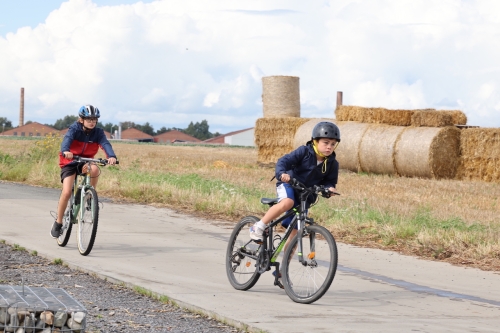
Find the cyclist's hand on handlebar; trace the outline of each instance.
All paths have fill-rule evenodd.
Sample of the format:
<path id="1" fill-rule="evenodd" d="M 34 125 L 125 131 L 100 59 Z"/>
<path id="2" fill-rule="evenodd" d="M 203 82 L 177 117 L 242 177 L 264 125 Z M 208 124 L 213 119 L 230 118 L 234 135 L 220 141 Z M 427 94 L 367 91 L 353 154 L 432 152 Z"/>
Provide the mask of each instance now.
<path id="1" fill-rule="evenodd" d="M 110 165 L 112 165 L 116 164 L 117 160 L 115 159 L 117 158 L 111 157 L 107 159 L 107 163 Z"/>
<path id="2" fill-rule="evenodd" d="M 73 153 L 70 152 L 70 151 L 66 151 L 62 153 L 65 158 L 68 159 L 72 160 L 74 156 Z"/>
<path id="3" fill-rule="evenodd" d="M 331 187 L 327 189 L 329 193 L 329 194 L 328 198 L 329 197 L 333 195 L 340 195 L 334 187 Z"/>
<path id="4" fill-rule="evenodd" d="M 285 173 L 283 173 L 280 178 L 281 181 L 284 182 L 288 183 L 289 182 L 291 178 L 289 177 L 291 176 Z"/>

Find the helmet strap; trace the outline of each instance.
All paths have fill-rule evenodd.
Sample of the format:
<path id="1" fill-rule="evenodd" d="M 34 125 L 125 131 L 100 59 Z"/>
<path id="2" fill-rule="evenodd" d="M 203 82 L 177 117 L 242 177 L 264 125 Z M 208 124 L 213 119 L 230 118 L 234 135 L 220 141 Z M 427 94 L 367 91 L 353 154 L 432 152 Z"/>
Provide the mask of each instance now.
<path id="1" fill-rule="evenodd" d="M 321 157 L 324 158 L 322 166 L 322 173 L 325 173 L 327 169 L 327 160 L 328 160 L 327 156 L 320 152 L 317 147 L 317 140 L 313 139 L 313 148 L 316 154 Z"/>

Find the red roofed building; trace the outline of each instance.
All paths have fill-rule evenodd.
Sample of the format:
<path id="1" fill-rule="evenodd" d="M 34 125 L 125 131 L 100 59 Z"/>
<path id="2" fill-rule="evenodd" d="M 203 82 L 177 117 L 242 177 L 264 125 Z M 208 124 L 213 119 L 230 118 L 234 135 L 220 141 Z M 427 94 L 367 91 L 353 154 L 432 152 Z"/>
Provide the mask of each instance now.
<path id="1" fill-rule="evenodd" d="M 121 139 L 124 140 L 135 140 L 145 142 L 153 142 L 153 136 L 150 135 L 139 130 L 135 128 L 130 128 L 121 132 Z"/>
<path id="2" fill-rule="evenodd" d="M 186 142 L 200 142 L 202 141 L 198 139 L 185 133 L 176 130 L 172 130 L 158 135 L 154 137 L 154 142 L 161 143 L 165 143 Z"/>
<path id="3" fill-rule="evenodd" d="M 49 126 L 41 124 L 37 122 L 31 122 L 31 123 L 8 130 L 2 133 L 2 135 L 17 136 L 36 137 L 45 136 L 49 134 L 55 134 L 59 135 L 60 131 L 57 130 Z"/>

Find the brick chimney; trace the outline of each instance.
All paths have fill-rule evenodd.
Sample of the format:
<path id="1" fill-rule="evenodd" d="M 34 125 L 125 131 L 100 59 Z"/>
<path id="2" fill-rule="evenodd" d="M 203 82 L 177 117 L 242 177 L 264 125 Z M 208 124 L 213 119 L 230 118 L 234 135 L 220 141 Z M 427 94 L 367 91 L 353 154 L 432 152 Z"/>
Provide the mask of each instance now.
<path id="1" fill-rule="evenodd" d="M 21 88 L 20 99 L 20 103 L 19 120 L 19 126 L 23 126 L 24 124 L 24 88 Z"/>

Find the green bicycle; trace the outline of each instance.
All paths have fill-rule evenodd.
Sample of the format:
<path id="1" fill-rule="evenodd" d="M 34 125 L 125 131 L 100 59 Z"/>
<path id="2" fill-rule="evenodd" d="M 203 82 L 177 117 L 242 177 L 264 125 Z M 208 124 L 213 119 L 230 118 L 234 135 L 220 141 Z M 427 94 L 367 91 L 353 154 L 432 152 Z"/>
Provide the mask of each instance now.
<path id="1" fill-rule="evenodd" d="M 230 283 L 236 290 L 248 290 L 256 284 L 262 274 L 274 267 L 274 285 L 282 286 L 289 297 L 295 302 L 309 304 L 318 300 L 327 292 L 334 278 L 337 269 L 338 255 L 335 239 L 327 229 L 315 223 L 313 219 L 307 216 L 306 202 L 309 195 L 314 194 L 321 194 L 325 197 L 335 194 L 320 186 L 307 187 L 292 178 L 290 185 L 300 193 L 300 204 L 279 218 L 270 222 L 263 235 L 263 240 L 259 243 L 249 239 L 249 228 L 260 220 L 255 216 L 245 216 L 234 228 L 229 240 L 226 255 L 226 272 Z M 277 225 L 290 216 L 294 216 L 283 237 L 274 233 Z M 277 260 L 296 225 L 298 230 L 296 237 L 292 239 L 284 251 L 282 268 Z M 277 198 L 261 198 L 262 203 L 271 206 L 278 202 Z M 282 278 L 282 284 L 280 280 L 280 274 Z"/>
<path id="2" fill-rule="evenodd" d="M 87 172 L 76 176 L 72 189 L 72 193 L 63 217 L 61 234 L 57 239 L 57 244 L 62 247 L 66 246 L 69 240 L 72 230 L 73 224 L 77 224 L 77 243 L 80 254 L 84 256 L 88 255 L 92 250 L 95 240 L 97 231 L 99 215 L 99 203 L 97 193 L 90 182 L 91 178 L 90 172 L 91 168 L 91 164 L 95 164 L 99 166 L 105 166 L 109 162 L 105 159 L 94 159 L 75 156 L 73 160 L 83 164 L 87 164 Z"/>

